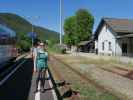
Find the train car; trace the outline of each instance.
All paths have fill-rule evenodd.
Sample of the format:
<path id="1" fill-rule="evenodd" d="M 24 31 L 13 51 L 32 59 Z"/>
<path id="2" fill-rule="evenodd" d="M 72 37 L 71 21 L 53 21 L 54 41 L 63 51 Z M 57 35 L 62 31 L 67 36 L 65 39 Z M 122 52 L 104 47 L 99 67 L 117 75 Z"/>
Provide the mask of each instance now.
<path id="1" fill-rule="evenodd" d="M 16 58 L 18 53 L 17 54 L 16 41 L 16 33 L 8 27 L 5 25 L 0 23 L 0 65 L 1 65 L 7 62 L 8 61 Z"/>

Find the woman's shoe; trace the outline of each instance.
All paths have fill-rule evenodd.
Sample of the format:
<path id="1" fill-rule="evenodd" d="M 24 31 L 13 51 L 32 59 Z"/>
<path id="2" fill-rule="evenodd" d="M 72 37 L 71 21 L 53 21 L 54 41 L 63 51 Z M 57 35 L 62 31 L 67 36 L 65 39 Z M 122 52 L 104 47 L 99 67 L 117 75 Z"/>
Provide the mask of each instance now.
<path id="1" fill-rule="evenodd" d="M 38 89 L 37 89 L 33 92 L 36 93 L 38 92 Z"/>
<path id="2" fill-rule="evenodd" d="M 45 89 L 41 89 L 41 92 L 44 93 L 45 91 Z"/>

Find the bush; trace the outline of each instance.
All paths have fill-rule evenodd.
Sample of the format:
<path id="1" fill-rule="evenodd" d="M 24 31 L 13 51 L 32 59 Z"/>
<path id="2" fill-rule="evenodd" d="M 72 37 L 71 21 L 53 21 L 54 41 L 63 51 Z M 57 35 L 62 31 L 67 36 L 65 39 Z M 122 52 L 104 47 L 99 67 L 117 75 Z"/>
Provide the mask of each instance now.
<path id="1" fill-rule="evenodd" d="M 48 46 L 49 51 L 57 53 L 66 54 L 66 47 L 58 44 L 53 46 Z"/>
<path id="2" fill-rule="evenodd" d="M 62 48 L 61 51 L 62 54 L 66 54 L 66 48 Z"/>

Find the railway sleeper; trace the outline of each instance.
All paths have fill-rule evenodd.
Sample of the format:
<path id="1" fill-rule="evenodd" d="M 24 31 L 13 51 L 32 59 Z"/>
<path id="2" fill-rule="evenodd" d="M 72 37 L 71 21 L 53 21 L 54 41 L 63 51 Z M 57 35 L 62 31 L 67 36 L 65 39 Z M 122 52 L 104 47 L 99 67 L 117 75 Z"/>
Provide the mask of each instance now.
<path id="1" fill-rule="evenodd" d="M 78 98 L 80 93 L 78 92 L 80 91 L 77 91 L 71 88 L 71 84 L 73 84 L 65 81 L 67 80 L 61 80 L 57 82 L 56 81 L 56 86 L 62 89 L 60 90 L 62 91 L 60 91 L 62 95 L 62 98 L 70 98 L 70 100 L 78 100 L 73 98 Z"/>

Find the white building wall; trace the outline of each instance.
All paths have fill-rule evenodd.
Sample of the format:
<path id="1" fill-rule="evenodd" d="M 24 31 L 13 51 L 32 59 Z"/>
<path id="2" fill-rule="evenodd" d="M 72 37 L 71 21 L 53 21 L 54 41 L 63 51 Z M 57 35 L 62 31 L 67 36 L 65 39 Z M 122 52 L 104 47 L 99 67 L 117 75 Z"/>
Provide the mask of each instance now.
<path id="1" fill-rule="evenodd" d="M 111 30 L 110 30 L 105 24 L 102 28 L 98 37 L 98 52 L 99 54 L 103 54 L 107 55 L 105 54 L 110 55 L 115 55 L 116 48 L 115 41 L 116 43 L 115 38 L 115 37 Z M 111 50 L 109 50 L 109 42 L 111 42 Z M 104 41 L 104 51 L 102 48 L 102 44 Z"/>
<path id="2" fill-rule="evenodd" d="M 121 45 L 122 44 L 121 40 L 116 40 L 116 55 L 118 56 L 122 56 L 122 52 Z"/>
<path id="3" fill-rule="evenodd" d="M 95 40 L 95 50 L 98 49 L 98 42 L 99 41 Z"/>

